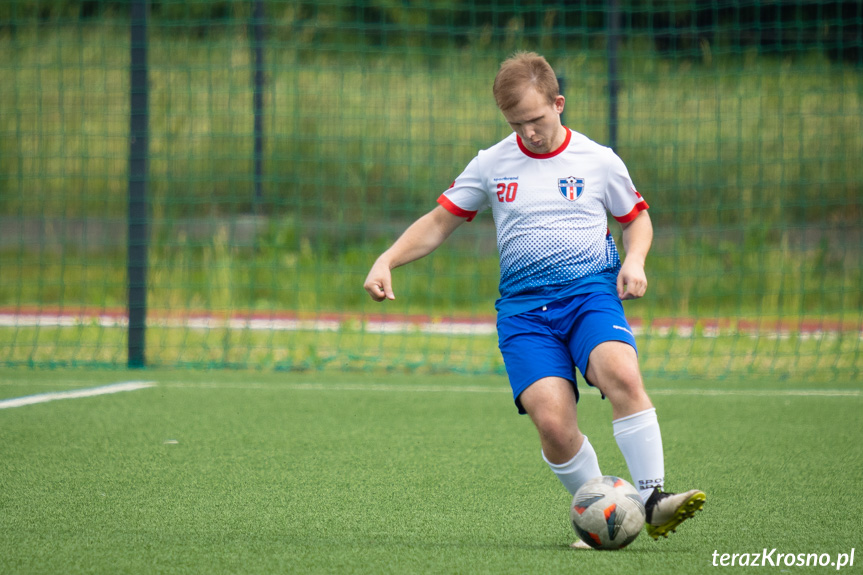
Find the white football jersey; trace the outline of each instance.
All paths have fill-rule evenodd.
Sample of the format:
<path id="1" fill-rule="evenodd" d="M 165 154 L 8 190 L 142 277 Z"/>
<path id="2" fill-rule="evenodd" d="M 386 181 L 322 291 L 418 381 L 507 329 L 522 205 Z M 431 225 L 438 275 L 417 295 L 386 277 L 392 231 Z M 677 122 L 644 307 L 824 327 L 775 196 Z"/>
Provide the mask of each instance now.
<path id="1" fill-rule="evenodd" d="M 491 206 L 497 232 L 497 245 L 500 256 L 500 300 L 538 293 L 547 294 L 590 276 L 620 270 L 620 257 L 607 225 L 607 212 L 622 223 L 629 222 L 648 206 L 636 189 L 622 160 L 610 149 L 566 128 L 566 140 L 556 151 L 541 155 L 529 152 L 515 132 L 489 149 L 480 151 L 449 189 L 437 201 L 453 214 L 472 219 L 479 212 Z"/>

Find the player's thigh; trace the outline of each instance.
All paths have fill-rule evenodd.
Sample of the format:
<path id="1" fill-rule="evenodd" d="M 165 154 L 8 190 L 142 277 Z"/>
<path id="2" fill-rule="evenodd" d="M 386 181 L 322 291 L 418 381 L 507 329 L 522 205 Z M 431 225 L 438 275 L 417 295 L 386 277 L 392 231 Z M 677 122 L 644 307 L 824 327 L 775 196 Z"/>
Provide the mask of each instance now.
<path id="1" fill-rule="evenodd" d="M 640 372 L 636 350 L 628 343 L 621 341 L 606 341 L 599 344 L 590 352 L 586 378 L 605 395 L 613 400 L 616 395 L 644 394 L 642 377 Z"/>
<path id="2" fill-rule="evenodd" d="M 514 402 L 520 413 L 527 413 L 521 401 L 523 393 L 536 382 L 546 378 L 557 378 L 566 381 L 569 388 L 568 393 L 576 397 L 574 389 L 574 367 L 566 343 L 545 326 L 540 315 L 532 313 L 526 313 L 516 316 L 499 319 L 498 326 L 499 346 L 513 393 Z"/>
<path id="3" fill-rule="evenodd" d="M 573 362 L 588 382 L 607 395 L 606 388 L 616 387 L 618 383 L 631 383 L 640 382 L 636 341 L 625 315 L 621 302 L 617 296 L 601 292 L 587 296 L 573 317 L 569 345 Z"/>

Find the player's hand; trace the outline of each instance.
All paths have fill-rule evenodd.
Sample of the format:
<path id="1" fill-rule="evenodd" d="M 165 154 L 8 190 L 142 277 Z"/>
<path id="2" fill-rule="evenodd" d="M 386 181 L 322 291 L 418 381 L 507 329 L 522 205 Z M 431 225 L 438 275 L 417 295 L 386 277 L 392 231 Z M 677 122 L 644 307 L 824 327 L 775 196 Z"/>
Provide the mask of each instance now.
<path id="1" fill-rule="evenodd" d="M 377 260 L 371 269 L 364 283 L 364 288 L 369 294 L 374 301 L 380 302 L 385 299 L 394 300 L 395 296 L 392 289 L 392 277 L 390 267 L 385 263 Z"/>
<path id="2" fill-rule="evenodd" d="M 618 295 L 621 300 L 627 300 L 640 298 L 646 293 L 647 285 L 647 279 L 644 270 L 644 266 L 635 261 L 627 259 L 624 262 L 617 278 L 617 289 Z"/>

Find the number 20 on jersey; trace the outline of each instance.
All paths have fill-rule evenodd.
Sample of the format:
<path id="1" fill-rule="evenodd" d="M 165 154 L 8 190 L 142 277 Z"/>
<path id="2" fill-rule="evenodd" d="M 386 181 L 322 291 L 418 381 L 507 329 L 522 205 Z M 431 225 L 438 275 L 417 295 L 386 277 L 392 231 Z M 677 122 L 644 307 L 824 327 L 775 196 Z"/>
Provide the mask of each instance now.
<path id="1" fill-rule="evenodd" d="M 508 183 L 497 183 L 497 197 L 499 202 L 512 202 L 515 200 L 517 192 L 518 184 L 517 182 L 512 182 Z"/>

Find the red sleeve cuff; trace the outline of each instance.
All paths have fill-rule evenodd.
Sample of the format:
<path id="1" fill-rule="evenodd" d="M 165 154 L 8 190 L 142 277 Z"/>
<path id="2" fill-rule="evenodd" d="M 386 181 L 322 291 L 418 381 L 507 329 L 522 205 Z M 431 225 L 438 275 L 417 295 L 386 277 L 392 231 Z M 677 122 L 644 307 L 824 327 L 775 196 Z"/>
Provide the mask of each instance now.
<path id="1" fill-rule="evenodd" d="M 455 216 L 467 218 L 468 222 L 472 221 L 477 214 L 477 211 L 469 211 L 461 208 L 456 205 L 443 193 L 437 200 L 437 202 Z"/>
<path id="2" fill-rule="evenodd" d="M 636 218 L 640 212 L 649 209 L 648 204 L 642 200 L 634 206 L 634 207 L 629 213 L 625 215 L 620 217 L 614 215 L 614 219 L 621 223 L 626 223 L 630 222 Z"/>

